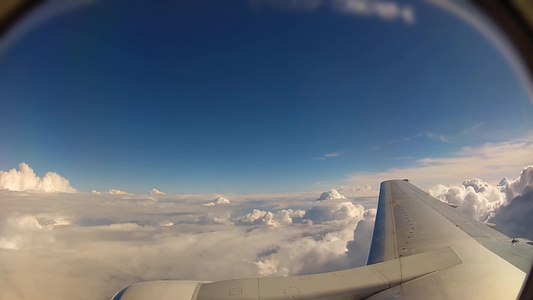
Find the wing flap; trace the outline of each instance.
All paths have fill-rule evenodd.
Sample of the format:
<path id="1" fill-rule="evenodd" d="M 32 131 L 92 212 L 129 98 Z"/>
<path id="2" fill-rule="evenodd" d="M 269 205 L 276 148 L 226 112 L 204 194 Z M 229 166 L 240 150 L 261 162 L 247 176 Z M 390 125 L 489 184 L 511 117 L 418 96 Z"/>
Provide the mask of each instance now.
<path id="1" fill-rule="evenodd" d="M 395 259 L 372 265 L 335 272 L 309 275 L 285 277 L 272 277 L 249 279 L 238 279 L 202 284 L 198 290 L 197 300 L 212 299 L 252 299 L 271 300 L 292 298 L 315 299 L 344 299 L 348 297 L 355 297 L 363 298 L 421 277 L 447 269 L 462 263 L 462 261 L 451 247 L 446 248 L 407 257 Z"/>

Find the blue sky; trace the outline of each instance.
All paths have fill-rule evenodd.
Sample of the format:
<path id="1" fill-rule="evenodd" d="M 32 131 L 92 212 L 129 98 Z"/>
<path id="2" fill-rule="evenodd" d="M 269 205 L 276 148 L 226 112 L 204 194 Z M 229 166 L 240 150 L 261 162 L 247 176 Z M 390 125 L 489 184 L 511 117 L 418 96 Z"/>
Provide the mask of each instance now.
<path id="1" fill-rule="evenodd" d="M 482 35 L 458 19 L 427 4 L 399 2 L 398 7 L 412 9 L 415 22 L 408 22 L 399 17 L 389 21 L 372 14 L 360 15 L 338 12 L 326 3 L 308 10 L 269 5 L 268 1 L 256 6 L 247 1 L 197 1 L 159 4 L 122 1 L 96 1 L 91 4 L 50 19 L 28 32 L 9 47 L 0 58 L 0 169 L 8 170 L 25 161 L 40 175 L 52 170 L 69 179 L 72 186 L 82 191 L 118 189 L 139 193 L 155 188 L 174 193 L 286 192 L 315 190 L 343 182 L 349 174 L 382 172 L 391 168 L 407 168 L 428 157 L 449 157 L 465 148 L 520 139 L 529 135 L 533 127 L 531 102 L 516 76 L 503 58 Z"/>

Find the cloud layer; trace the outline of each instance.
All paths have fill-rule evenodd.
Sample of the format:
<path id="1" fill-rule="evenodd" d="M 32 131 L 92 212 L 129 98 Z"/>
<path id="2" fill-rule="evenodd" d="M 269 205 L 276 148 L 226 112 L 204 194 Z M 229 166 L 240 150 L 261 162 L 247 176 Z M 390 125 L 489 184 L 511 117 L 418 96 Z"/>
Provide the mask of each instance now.
<path id="1" fill-rule="evenodd" d="M 369 244 L 368 234 L 362 234 L 362 238 L 354 240 L 354 231 L 362 220 L 373 225 L 372 208 L 366 209 L 361 203 L 367 205 L 368 199 L 338 199 L 316 202 L 317 195 L 231 196 L 232 201 L 218 195 L 186 195 L 153 193 L 141 195 L 127 194 L 118 190 L 111 190 L 107 193 L 51 193 L 0 190 L 0 254 L 0 299 L 108 299 L 119 289 L 134 282 L 162 279 L 219 280 L 238 277 L 289 275 L 344 269 L 367 260 L 364 243 Z"/>
<path id="2" fill-rule="evenodd" d="M 0 189 L 6 189 L 12 191 L 30 191 L 50 193 L 58 192 L 69 193 L 74 193 L 78 191 L 70 186 L 69 180 L 54 172 L 47 172 L 42 178 L 37 176 L 32 168 L 27 164 L 23 162 L 19 164 L 19 171 L 14 168 L 8 171 L 0 171 Z"/>
<path id="3" fill-rule="evenodd" d="M 154 193 L 141 195 L 118 193 L 46 193 L 2 189 L 0 195 L 0 299 L 108 299 L 119 289 L 134 282 L 163 279 L 220 280 L 239 277 L 294 275 L 339 270 L 363 265 L 367 258 L 375 220 L 377 199 L 345 197 L 333 189 L 324 193 L 323 201 L 315 201 L 318 194 L 286 195 L 232 195 L 227 198 L 217 195 L 187 195 Z M 460 209 L 477 218 L 529 219 L 530 215 L 518 214 L 530 208 L 533 166 L 529 166 L 514 180 L 504 179 L 501 186 L 495 186 L 478 179 L 466 180 L 458 187 L 438 186 L 431 192 L 440 198 L 459 205 Z M 521 228 L 527 231 L 531 224 L 523 223 Z M 511 226 L 510 231 L 519 228 Z"/>

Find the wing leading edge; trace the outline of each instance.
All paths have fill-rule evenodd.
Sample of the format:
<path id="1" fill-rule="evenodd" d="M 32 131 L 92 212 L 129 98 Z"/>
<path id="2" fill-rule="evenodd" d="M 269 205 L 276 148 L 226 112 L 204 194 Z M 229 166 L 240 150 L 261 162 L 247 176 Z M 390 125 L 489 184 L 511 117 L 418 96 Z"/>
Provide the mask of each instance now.
<path id="1" fill-rule="evenodd" d="M 533 247 L 525 243 L 512 243 L 510 238 L 477 221 L 462 214 L 450 206 L 430 196 L 405 180 L 392 180 L 381 183 L 377 216 L 369 258 L 367 266 L 335 272 L 300 276 L 252 278 L 237 279 L 215 282 L 168 281 L 145 282 L 132 285 L 119 292 L 112 300 L 152 299 L 151 294 L 162 300 L 252 299 L 263 300 L 286 299 L 494 299 L 512 299 L 518 296 L 527 271 L 533 260 Z"/>

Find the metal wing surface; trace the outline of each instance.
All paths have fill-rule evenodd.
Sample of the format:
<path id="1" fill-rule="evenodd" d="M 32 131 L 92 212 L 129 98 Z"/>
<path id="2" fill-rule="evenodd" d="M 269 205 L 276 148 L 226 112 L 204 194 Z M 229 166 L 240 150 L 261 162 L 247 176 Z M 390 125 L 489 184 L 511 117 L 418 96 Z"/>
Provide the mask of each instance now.
<path id="1" fill-rule="evenodd" d="M 184 300 L 233 299 L 238 300 L 248 299 L 265 300 L 288 299 L 514 299 L 519 295 L 522 284 L 533 261 L 533 247 L 522 240 L 513 240 L 491 228 L 487 224 L 476 221 L 461 213 L 456 209 L 432 197 L 405 180 L 390 180 L 381 184 L 378 208 L 371 249 L 367 266 L 335 272 L 298 276 L 235 279 L 215 282 L 205 282 L 170 280 L 134 284 L 117 293 L 113 300 L 163 299 Z"/>
<path id="2" fill-rule="evenodd" d="M 533 259 L 533 247 L 522 240 L 514 240 L 491 228 L 488 224 L 477 221 L 463 214 L 456 208 L 438 200 L 411 184 L 406 180 L 384 181 L 381 185 L 378 209 L 368 264 L 373 264 L 394 259 L 404 258 L 441 249 L 451 249 L 462 262 L 457 265 L 411 281 L 405 282 L 395 288 L 373 296 L 371 299 L 379 299 L 385 296 L 394 294 L 406 299 L 513 299 L 517 297 L 527 272 L 530 270 Z"/>

